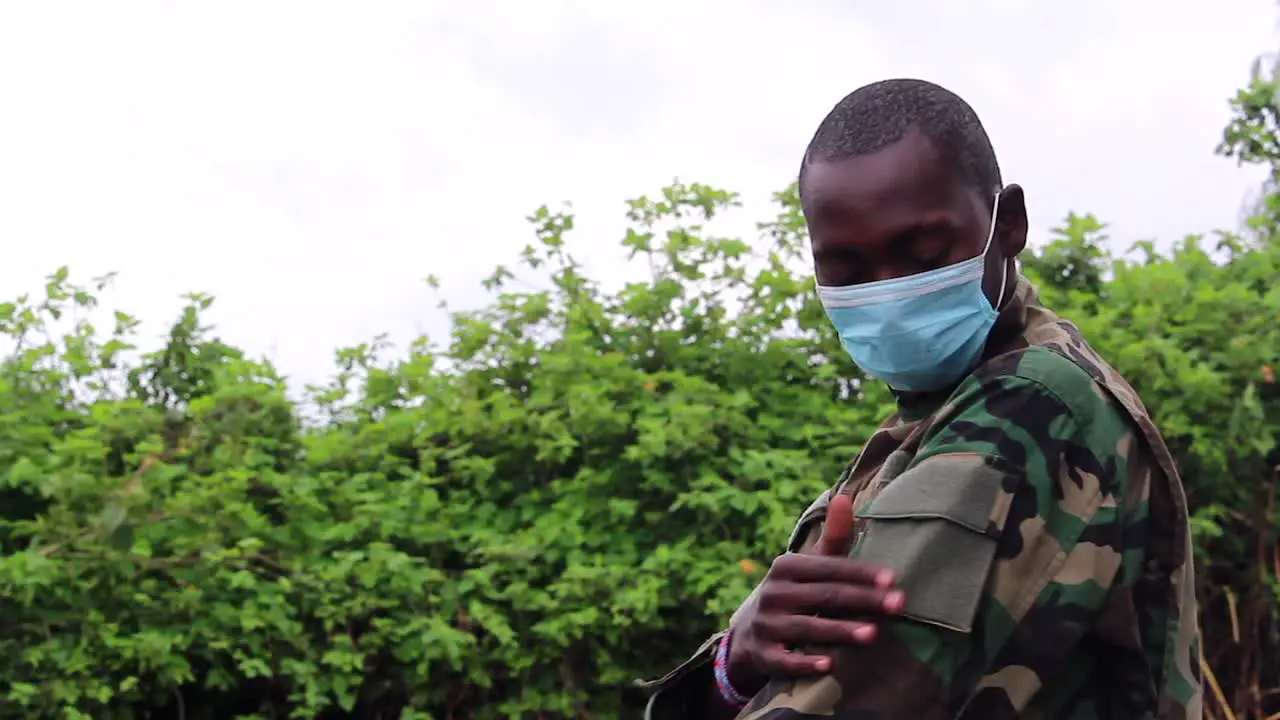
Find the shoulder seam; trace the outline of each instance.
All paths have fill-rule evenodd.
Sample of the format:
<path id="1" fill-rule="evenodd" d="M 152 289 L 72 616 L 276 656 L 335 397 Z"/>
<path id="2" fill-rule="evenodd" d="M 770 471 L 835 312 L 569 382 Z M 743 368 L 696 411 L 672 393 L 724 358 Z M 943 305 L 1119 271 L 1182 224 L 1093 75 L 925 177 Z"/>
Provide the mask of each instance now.
<path id="1" fill-rule="evenodd" d="M 1092 425 L 1092 416 L 1088 422 L 1084 422 L 1078 407 L 1064 399 L 1062 394 L 1058 392 L 1045 381 L 1031 375 L 1015 366 L 1014 370 L 1003 377 L 1014 378 L 1033 385 L 1045 392 L 1065 408 L 1074 423 L 1082 429 L 1086 429 Z M 1033 346 L 1023 351 L 1023 356 L 1031 351 L 1039 350 L 1074 368 L 1087 382 L 1089 388 L 1096 394 L 1101 387 L 1103 391 L 1098 398 L 1110 406 L 1111 402 L 1106 400 L 1109 394 L 1088 371 L 1067 357 L 1051 348 L 1042 346 Z"/>
<path id="2" fill-rule="evenodd" d="M 1077 409 L 1073 404 L 1067 401 L 1055 390 L 1043 381 L 1019 372 L 1015 372 L 1005 377 L 1016 379 L 1034 386 L 1057 401 L 1066 411 L 1072 422 L 1082 430 L 1087 429 L 1091 422 L 1087 424 L 1083 422 Z"/>

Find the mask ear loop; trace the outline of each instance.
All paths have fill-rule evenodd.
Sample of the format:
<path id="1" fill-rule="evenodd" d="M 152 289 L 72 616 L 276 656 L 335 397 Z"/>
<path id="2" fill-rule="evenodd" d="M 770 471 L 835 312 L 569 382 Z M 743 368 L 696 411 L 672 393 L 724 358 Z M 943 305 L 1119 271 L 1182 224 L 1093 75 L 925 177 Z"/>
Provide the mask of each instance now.
<path id="1" fill-rule="evenodd" d="M 1000 199 L 1000 192 L 997 192 L 994 199 L 989 234 L 983 253 L 984 258 L 989 251 L 994 238 L 997 222 Z M 1000 266 L 1001 278 L 1000 289 L 993 303 L 993 309 L 999 312 L 1007 282 L 1007 262 L 1001 262 Z"/>

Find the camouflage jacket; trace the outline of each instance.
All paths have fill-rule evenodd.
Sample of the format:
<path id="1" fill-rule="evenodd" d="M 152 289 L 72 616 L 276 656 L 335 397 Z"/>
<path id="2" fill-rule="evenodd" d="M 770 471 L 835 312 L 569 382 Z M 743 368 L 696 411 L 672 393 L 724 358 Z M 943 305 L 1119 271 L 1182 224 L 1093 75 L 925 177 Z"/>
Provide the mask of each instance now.
<path id="1" fill-rule="evenodd" d="M 1201 718 L 1200 657 L 1192 557 L 1185 497 L 1173 459 L 1136 393 L 1084 341 L 1075 327 L 1039 305 L 1033 286 L 1020 277 L 1014 299 L 1002 312 L 983 363 L 945 399 L 918 408 L 907 402 L 876 431 L 838 482 L 801 515 L 787 549 L 804 552 L 815 542 L 831 493 L 851 494 L 856 508 L 854 557 L 894 567 L 908 601 L 903 619 L 891 620 L 872 646 L 837 648 L 831 673 L 817 678 L 771 681 L 738 716 L 739 720 L 863 719 L 1150 718 L 1185 720 Z M 694 718 L 687 704 L 713 681 L 705 668 L 720 636 L 716 634 L 688 661 L 658 682 L 646 716 L 655 720 Z"/>

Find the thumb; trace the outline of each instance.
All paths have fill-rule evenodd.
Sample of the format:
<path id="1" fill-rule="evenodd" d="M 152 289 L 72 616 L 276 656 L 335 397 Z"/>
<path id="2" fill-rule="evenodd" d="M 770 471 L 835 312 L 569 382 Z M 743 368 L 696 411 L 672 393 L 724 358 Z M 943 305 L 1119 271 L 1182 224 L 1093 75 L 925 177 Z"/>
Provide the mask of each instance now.
<path id="1" fill-rule="evenodd" d="M 844 494 L 836 494 L 831 500 L 828 506 L 821 533 L 816 548 L 817 553 L 823 555 L 846 555 L 851 549 L 854 517 L 851 497 Z"/>

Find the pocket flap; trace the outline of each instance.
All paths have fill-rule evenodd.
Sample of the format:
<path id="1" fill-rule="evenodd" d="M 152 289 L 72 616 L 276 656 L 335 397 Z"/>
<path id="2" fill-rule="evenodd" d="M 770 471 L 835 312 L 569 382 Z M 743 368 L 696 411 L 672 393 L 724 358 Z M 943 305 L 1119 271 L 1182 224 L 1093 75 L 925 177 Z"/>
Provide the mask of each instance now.
<path id="1" fill-rule="evenodd" d="M 928 458 L 890 482 L 859 515 L 871 519 L 914 519 L 937 518 L 946 519 L 983 534 L 997 538 L 1002 530 L 1012 488 L 1005 489 L 1005 480 L 1014 476 L 1001 467 L 999 458 L 975 454 L 947 454 Z"/>
<path id="2" fill-rule="evenodd" d="M 854 550 L 855 558 L 893 568 L 907 601 L 904 615 L 911 619 L 965 633 L 970 633 L 986 584 L 1012 497 L 1012 475 L 987 456 L 959 454 L 930 457 L 889 483 L 860 515 L 868 520 L 865 534 Z"/>

